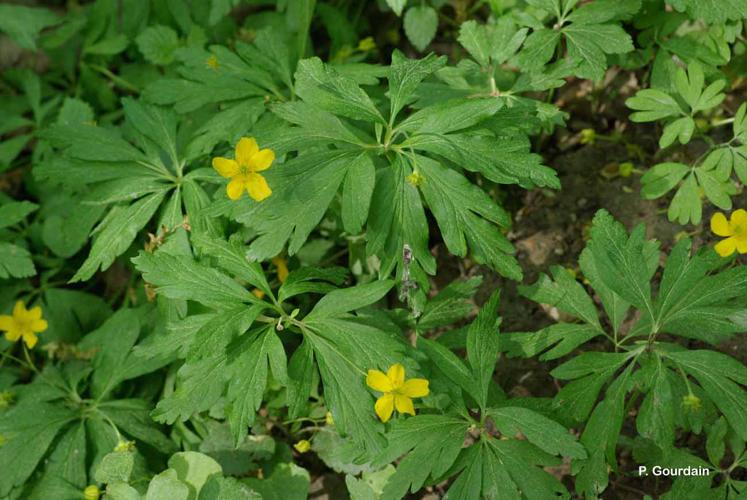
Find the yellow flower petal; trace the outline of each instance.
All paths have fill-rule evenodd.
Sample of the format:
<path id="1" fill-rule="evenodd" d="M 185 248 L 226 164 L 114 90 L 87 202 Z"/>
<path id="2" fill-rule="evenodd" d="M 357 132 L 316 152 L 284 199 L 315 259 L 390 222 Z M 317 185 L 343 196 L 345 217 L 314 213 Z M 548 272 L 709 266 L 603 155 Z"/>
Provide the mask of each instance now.
<path id="1" fill-rule="evenodd" d="M 247 176 L 247 189 L 250 196 L 252 198 L 256 201 L 261 202 L 272 194 L 272 192 L 265 178 L 261 174 L 252 173 Z"/>
<path id="2" fill-rule="evenodd" d="M 400 389 L 400 393 L 410 398 L 423 397 L 429 395 L 429 381 L 425 379 L 415 378 L 406 381 Z"/>
<path id="3" fill-rule="evenodd" d="M 17 319 L 24 318 L 27 311 L 23 302 L 19 300 L 15 303 L 14 308 L 12 314 L 15 319 Z"/>
<path id="4" fill-rule="evenodd" d="M 42 319 L 36 319 L 31 322 L 30 326 L 32 331 L 38 333 L 46 331 L 48 327 L 48 323 L 46 320 Z"/>
<path id="5" fill-rule="evenodd" d="M 737 227 L 739 227 L 741 233 L 747 234 L 747 210 L 742 209 L 738 209 L 731 214 L 730 223 L 732 230 L 737 231 Z"/>
<path id="6" fill-rule="evenodd" d="M 242 137 L 235 147 L 235 158 L 239 165 L 249 167 L 251 158 L 260 150 L 256 141 L 253 137 L 248 138 L 246 137 Z"/>
<path id="7" fill-rule="evenodd" d="M 0 315 L 0 330 L 4 331 L 8 331 L 14 328 L 15 324 L 15 322 L 12 316 L 6 315 Z"/>
<path id="8" fill-rule="evenodd" d="M 394 396 L 388 393 L 378 398 L 375 404 L 375 412 L 382 422 L 386 423 L 390 419 L 394 409 Z"/>
<path id="9" fill-rule="evenodd" d="M 737 240 L 733 237 L 729 237 L 715 245 L 715 251 L 722 257 L 727 257 L 733 254 L 737 247 Z"/>
<path id="10" fill-rule="evenodd" d="M 31 332 L 27 332 L 23 334 L 23 339 L 28 348 L 31 349 L 35 346 L 38 340 L 38 339 L 35 333 Z"/>
<path id="11" fill-rule="evenodd" d="M 235 176 L 240 173 L 240 168 L 238 163 L 234 160 L 229 159 L 221 157 L 213 158 L 212 163 L 213 168 L 224 178 L 230 178 Z"/>
<path id="12" fill-rule="evenodd" d="M 378 370 L 368 370 L 366 378 L 366 384 L 371 388 L 377 391 L 385 393 L 390 392 L 393 390 L 392 384 L 387 376 L 382 372 Z"/>
<path id="13" fill-rule="evenodd" d="M 401 394 L 397 394 L 394 396 L 395 406 L 399 413 L 406 413 L 415 416 L 415 410 L 413 404 L 412 399 L 408 397 Z"/>
<path id="14" fill-rule="evenodd" d="M 743 254 L 747 253 L 747 235 L 743 237 L 735 237 L 736 241 L 736 247 L 737 251 L 739 254 Z"/>
<path id="15" fill-rule="evenodd" d="M 389 368 L 387 375 L 393 388 L 396 389 L 402 387 L 405 377 L 405 368 L 401 364 L 397 363 Z"/>
<path id="16" fill-rule="evenodd" d="M 259 151 L 250 158 L 249 162 L 249 166 L 251 170 L 257 172 L 265 170 L 269 168 L 275 159 L 275 155 L 274 151 L 268 148 Z"/>
<path id="17" fill-rule="evenodd" d="M 21 331 L 15 328 L 13 328 L 7 331 L 6 331 L 4 335 L 6 340 L 10 342 L 14 342 L 18 341 L 21 337 Z"/>
<path id="18" fill-rule="evenodd" d="M 226 191 L 229 198 L 234 201 L 238 200 L 241 196 L 245 187 L 245 181 L 243 177 L 239 176 L 232 179 L 227 185 Z"/>
<path id="19" fill-rule="evenodd" d="M 40 306 L 36 306 L 29 310 L 28 311 L 28 319 L 32 321 L 39 320 L 41 319 L 42 315 L 42 310 Z"/>
<path id="20" fill-rule="evenodd" d="M 710 222 L 711 230 L 716 235 L 725 237 L 733 234 L 731 227 L 724 214 L 720 212 L 716 212 L 712 217 Z"/>

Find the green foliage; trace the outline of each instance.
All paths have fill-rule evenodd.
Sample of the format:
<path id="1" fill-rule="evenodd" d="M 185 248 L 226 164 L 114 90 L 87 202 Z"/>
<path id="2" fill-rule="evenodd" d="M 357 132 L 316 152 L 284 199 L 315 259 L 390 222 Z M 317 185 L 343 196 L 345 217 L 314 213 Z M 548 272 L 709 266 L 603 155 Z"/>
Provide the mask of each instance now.
<path id="1" fill-rule="evenodd" d="M 738 317 L 745 309 L 745 268 L 722 269 L 724 264 L 714 252 L 705 250 L 690 256 L 691 241 L 683 239 L 672 250 L 666 260 L 657 294 L 653 294 L 650 282 L 659 265 L 658 243 L 645 239 L 644 226 L 639 226 L 630 234 L 604 210 L 594 217 L 590 241 L 580 257 L 580 269 L 600 299 L 604 317 L 600 316 L 585 288 L 560 267 L 552 270 L 552 278 L 544 276 L 535 284 L 521 289 L 527 297 L 556 307 L 575 321 L 552 325 L 537 332 L 508 334 L 503 345 L 508 354 L 514 356 L 537 356 L 549 360 L 565 357 L 597 337 L 607 338 L 609 352 L 587 351 L 573 356 L 552 371 L 554 378 L 567 381 L 553 401 L 557 410 L 585 425 L 579 441 L 590 451 L 589 457 L 577 463 L 576 489 L 580 495 L 599 495 L 608 485 L 607 468 L 617 468 L 616 454 L 626 410 L 632 403 L 637 405 L 635 449 L 640 449 L 640 460 L 651 465 L 669 461 L 674 455 L 691 456 L 689 451 L 675 448 L 674 438 L 678 429 L 699 433 L 721 413 L 739 440 L 747 437 L 743 412 L 747 406 L 745 366 L 733 358 L 713 350 L 703 349 L 688 350 L 672 342 L 679 336 L 715 345 L 742 330 Z M 684 403 L 692 397 L 697 398 L 697 405 Z"/>
<path id="2" fill-rule="evenodd" d="M 742 102 L 747 53 L 744 31 L 747 8 L 738 0 L 490 0 L 486 2 L 325 0 L 97 0 L 0 6 L 0 352 L 0 499 L 303 499 L 311 495 L 371 500 L 430 495 L 469 499 L 599 498 L 641 490 L 650 497 L 738 499 L 746 495 L 747 370 L 737 348 L 747 325 L 747 272 L 738 257 L 719 258 L 700 227 L 678 234 L 656 218 L 656 206 L 613 196 L 637 188 L 647 201 L 670 196 L 669 221 L 698 225 L 712 209 L 731 210 L 743 204 L 747 172 L 747 103 Z M 700 467 L 711 475 L 646 479 L 634 475 L 638 467 Z M 738 255 L 747 252 L 741 211 L 717 231 Z M 600 200 L 624 220 L 644 218 L 660 240 L 650 239 L 643 224 L 629 231 L 603 208 L 589 221 Z M 611 184 L 592 200 L 567 198 L 599 186 L 598 173 Z M 555 238 L 585 239 L 582 247 Z"/>

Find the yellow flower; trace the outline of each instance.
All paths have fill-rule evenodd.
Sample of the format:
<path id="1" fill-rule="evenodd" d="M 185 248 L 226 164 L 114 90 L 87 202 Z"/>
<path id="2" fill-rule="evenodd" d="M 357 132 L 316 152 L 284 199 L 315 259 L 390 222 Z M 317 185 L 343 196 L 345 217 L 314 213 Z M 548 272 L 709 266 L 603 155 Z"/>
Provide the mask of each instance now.
<path id="1" fill-rule="evenodd" d="M 0 330 L 4 331 L 6 340 L 11 342 L 15 342 L 22 338 L 28 348 L 33 348 L 36 344 L 38 339 L 36 334 L 44 331 L 48 328 L 48 324 L 46 320 L 42 319 L 42 311 L 41 307 L 37 306 L 28 311 L 22 301 L 17 301 L 12 312 L 12 316 L 8 315 L 0 315 Z"/>
<path id="2" fill-rule="evenodd" d="M 683 396 L 682 403 L 683 407 L 687 410 L 694 411 L 698 411 L 701 407 L 701 401 L 698 397 L 693 394 L 688 394 Z"/>
<path id="3" fill-rule="evenodd" d="M 231 159 L 220 157 L 213 158 L 212 163 L 213 168 L 223 177 L 232 179 L 227 186 L 227 195 L 232 200 L 238 200 L 246 189 L 250 197 L 257 201 L 261 201 L 270 196 L 272 192 L 264 177 L 258 173 L 269 168 L 275 159 L 275 153 L 269 148 L 260 150 L 255 138 L 242 137 L 235 148 L 235 159 Z"/>
<path id="4" fill-rule="evenodd" d="M 276 266 L 277 276 L 280 283 L 284 283 L 288 276 L 289 272 L 286 259 L 280 256 L 276 256 L 270 261 Z"/>
<path id="5" fill-rule="evenodd" d="M 90 485 L 85 488 L 83 492 L 85 500 L 98 500 L 100 497 L 100 490 L 97 485 Z"/>
<path id="6" fill-rule="evenodd" d="M 407 413 L 411 415 L 415 415 L 412 398 L 426 397 L 429 393 L 428 380 L 415 378 L 416 379 L 405 380 L 405 368 L 398 363 L 391 366 L 385 374 L 378 370 L 369 370 L 366 379 L 366 384 L 373 389 L 384 394 L 377 399 L 374 410 L 382 422 L 388 422 L 395 408 L 400 413 Z"/>
<path id="7" fill-rule="evenodd" d="M 265 297 L 265 292 L 257 288 L 255 288 L 252 290 L 252 294 L 256 296 L 257 298 L 262 299 Z"/>
<path id="8" fill-rule="evenodd" d="M 747 254 L 747 211 L 743 209 L 738 209 L 731 214 L 731 218 L 727 221 L 726 216 L 720 212 L 715 213 L 712 217 L 710 223 L 712 232 L 719 236 L 727 238 L 716 244 L 715 249 L 718 254 L 723 257 L 727 257 L 731 255 L 736 251 L 740 254 Z"/>
<path id="9" fill-rule="evenodd" d="M 325 421 L 326 425 L 330 426 L 334 425 L 334 419 L 332 414 L 328 411 L 325 416 Z"/>
<path id="10" fill-rule="evenodd" d="M 218 59 L 214 54 L 210 56 L 209 56 L 207 60 L 206 59 L 206 64 L 209 68 L 214 70 L 218 68 L 219 64 Z"/>
<path id="11" fill-rule="evenodd" d="M 311 448 L 311 443 L 307 440 L 301 440 L 294 444 L 294 448 L 300 453 L 304 453 L 308 452 Z"/>
<path id="12" fill-rule="evenodd" d="M 359 51 L 370 51 L 375 49 L 376 48 L 376 44 L 373 38 L 369 36 L 359 41 L 358 48 Z"/>

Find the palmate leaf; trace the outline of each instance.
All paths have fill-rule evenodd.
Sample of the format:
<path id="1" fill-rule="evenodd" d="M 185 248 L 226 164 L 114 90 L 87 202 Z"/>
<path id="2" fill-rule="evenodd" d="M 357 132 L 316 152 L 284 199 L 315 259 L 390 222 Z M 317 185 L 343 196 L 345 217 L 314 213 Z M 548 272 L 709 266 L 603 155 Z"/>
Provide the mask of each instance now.
<path id="1" fill-rule="evenodd" d="M 477 442 L 464 449 L 463 444 L 470 425 L 467 421 L 448 415 L 421 415 L 396 423 L 389 434 L 389 444 L 377 461 L 381 463 L 391 462 L 406 452 L 394 475 L 388 479 L 382 498 L 389 499 L 402 498 L 409 491 L 414 493 L 427 484 L 432 484 L 454 474 L 458 475 L 448 490 L 447 497 L 460 499 L 479 498 L 549 498 L 566 492 L 560 482 L 540 467 L 560 464 L 556 454 L 579 459 L 587 457 L 584 448 L 559 424 L 528 409 L 507 407 L 487 410 L 487 415 L 492 419 L 503 436 L 500 440 L 483 432 Z M 519 431 L 527 440 L 512 439 Z"/>
<path id="2" fill-rule="evenodd" d="M 278 254 L 287 242 L 289 255 L 296 253 L 325 214 L 333 198 L 342 187 L 342 219 L 344 228 L 352 232 L 367 230 L 367 252 L 381 259 L 381 277 L 389 276 L 396 267 L 401 274 L 403 249 L 408 246 L 414 256 L 409 272 L 426 287 L 423 272 L 435 273 L 435 262 L 427 247 L 428 226 L 420 191 L 438 223 L 450 251 L 465 256 L 469 248 L 477 260 L 514 279 L 520 278 L 520 269 L 511 255 L 513 249 L 500 230 L 509 228 L 509 216 L 492 199 L 458 172 L 458 168 L 480 139 L 482 148 L 495 139 L 487 130 L 474 137 L 465 132 L 494 115 L 504 104 L 498 99 L 457 99 L 425 107 L 395 125 L 395 117 L 412 98 L 423 78 L 443 65 L 443 60 L 431 56 L 419 61 L 408 60 L 395 52 L 389 77 L 391 117 L 388 124 L 370 97 L 355 81 L 315 58 L 301 61 L 296 76 L 296 91 L 304 102 L 280 104 L 272 109 L 276 114 L 293 125 L 260 132 L 261 143 L 282 153 L 298 151 L 282 168 L 268 170 L 267 178 L 274 195 L 260 204 L 246 199 L 234 204 L 220 201 L 207 212 L 212 215 L 225 213 L 254 230 L 258 236 L 250 245 L 249 258 L 263 260 Z M 552 171 L 540 165 L 537 157 L 528 153 L 529 141 L 518 139 L 491 151 L 491 157 L 503 161 L 497 167 L 473 153 L 466 168 L 483 172 L 492 180 L 529 186 L 542 185 L 557 186 L 557 179 Z M 455 163 L 453 167 L 426 155 L 432 153 Z M 421 149 L 426 154 L 406 155 L 405 149 Z M 446 135 L 448 139 L 432 147 L 433 139 Z M 516 160 L 524 163 L 518 168 L 509 166 Z M 372 144 L 375 135 L 380 144 Z"/>
<path id="3" fill-rule="evenodd" d="M 75 193 L 84 193 L 83 202 L 111 207 L 93 232 L 93 243 L 90 254 L 72 281 L 88 280 L 98 269 L 106 270 L 115 259 L 129 248 L 136 236 L 161 209 L 160 224 L 170 230 L 181 223 L 185 213 L 189 215 L 191 223 L 196 232 L 215 232 L 214 225 L 199 212 L 207 202 L 205 194 L 192 172 L 183 177 L 184 164 L 177 147 L 177 122 L 174 113 L 130 99 L 123 99 L 125 122 L 122 132 L 80 123 L 58 123 L 43 132 L 43 136 L 62 152 L 62 160 L 41 165 L 35 172 L 36 177 L 61 185 Z"/>
<path id="4" fill-rule="evenodd" d="M 253 327 L 261 311 L 272 308 L 269 303 L 261 300 L 218 269 L 208 267 L 187 256 L 178 256 L 158 251 L 153 254 L 143 253 L 133 260 L 145 279 L 164 297 L 198 302 L 212 309 L 210 313 L 188 317 L 176 323 L 171 332 L 149 344 L 145 343 L 137 351 L 137 355 L 146 359 L 161 355 L 176 355 L 187 360 L 179 370 L 175 392 L 160 401 L 153 415 L 156 420 L 169 423 L 187 419 L 195 413 L 210 409 L 225 394 L 227 416 L 237 443 L 244 438 L 262 401 L 270 372 L 276 382 L 288 387 L 295 411 L 304 406 L 310 395 L 312 372 L 316 361 L 324 388 L 324 397 L 339 429 L 353 438 L 361 450 L 372 452 L 381 448 L 383 440 L 373 409 L 373 400 L 365 385 L 365 373 L 370 368 L 386 368 L 400 361 L 406 346 L 400 338 L 379 328 L 376 322 L 353 315 L 351 311 L 366 307 L 382 298 L 394 286 L 392 281 L 378 281 L 365 285 L 337 290 L 328 282 L 341 283 L 340 270 L 303 268 L 290 274 L 278 294 L 282 302 L 299 293 L 328 292 L 302 321 L 300 331 L 304 338 L 302 345 L 292 356 L 288 367 L 287 355 L 274 327 L 276 322 L 260 328 Z M 256 281 L 269 289 L 257 264 L 246 261 L 245 252 L 238 245 L 204 237 L 195 239 L 204 259 L 210 259 L 233 275 Z M 184 280 L 184 272 L 191 276 Z"/>
<path id="5" fill-rule="evenodd" d="M 593 289 L 597 292 L 612 329 L 612 334 L 607 334 L 605 324 L 597 315 L 594 304 L 584 288 L 561 268 L 552 269 L 552 277 L 542 277 L 534 285 L 522 288 L 522 293 L 540 302 L 551 304 L 581 322 L 556 324 L 534 333 L 504 333 L 502 347 L 512 355 L 529 356 L 545 352 L 542 359 L 554 359 L 566 355 L 592 338 L 603 335 L 615 343 L 615 352 L 582 352 L 550 372 L 557 379 L 568 380 L 555 397 L 554 406 L 579 422 L 586 422 L 580 441 L 590 450 L 590 456 L 577 464 L 576 490 L 588 496 L 599 495 L 609 485 L 608 467 L 616 468 L 616 449 L 625 416 L 627 394 L 635 388 L 643 394 L 636 420 L 637 431 L 664 455 L 674 445 L 675 427 L 691 425 L 675 412 L 685 395 L 694 393 L 709 398 L 738 434 L 744 433 L 745 384 L 747 377 L 744 366 L 735 359 L 707 350 L 689 351 L 661 341 L 658 336 L 669 334 L 716 344 L 742 330 L 738 318 L 747 311 L 747 272 L 741 266 L 723 270 L 724 261 L 710 248 L 691 255 L 691 240 L 684 239 L 677 243 L 666 260 L 657 293 L 653 293 L 650 282 L 660 264 L 658 244 L 644 239 L 644 229 L 641 225 L 630 234 L 604 210 L 594 217 L 590 240 L 581 257 L 581 268 Z M 632 307 L 638 310 L 631 324 L 623 327 Z M 629 344 L 630 340 L 647 336 L 650 343 Z M 686 375 L 695 381 L 685 385 L 682 380 Z"/>
<path id="6" fill-rule="evenodd" d="M 576 77 L 601 80 L 607 67 L 607 54 L 620 54 L 631 52 L 634 48 L 631 38 L 620 25 L 620 21 L 630 19 L 640 8 L 641 4 L 640 0 L 633 0 L 626 2 L 617 2 L 613 0 L 597 0 L 579 6 L 574 2 L 569 4 L 557 1 L 539 2 L 542 9 L 551 13 L 554 18 L 561 21 L 556 30 L 529 24 L 535 29 L 526 39 L 522 49 L 516 59 L 520 66 L 530 71 L 538 70 L 552 59 L 558 44 L 563 38 L 567 45 L 567 57 L 574 65 L 573 73 Z"/>

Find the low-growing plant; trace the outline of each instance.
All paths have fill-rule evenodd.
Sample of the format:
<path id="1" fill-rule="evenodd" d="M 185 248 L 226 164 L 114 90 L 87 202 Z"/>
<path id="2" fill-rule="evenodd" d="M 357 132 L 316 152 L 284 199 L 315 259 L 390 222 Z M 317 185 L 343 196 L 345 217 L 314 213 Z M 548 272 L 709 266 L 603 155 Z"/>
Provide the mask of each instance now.
<path id="1" fill-rule="evenodd" d="M 0 458 L 0 499 L 182 499 L 348 497 L 357 500 L 416 498 L 513 499 L 637 497 L 738 499 L 747 494 L 747 375 L 740 336 L 747 328 L 747 222 L 742 185 L 747 181 L 746 6 L 735 0 L 452 0 L 208 0 L 99 1 L 0 5 Z M 672 192 L 668 221 L 692 225 L 687 232 L 660 219 L 657 202 Z"/>

